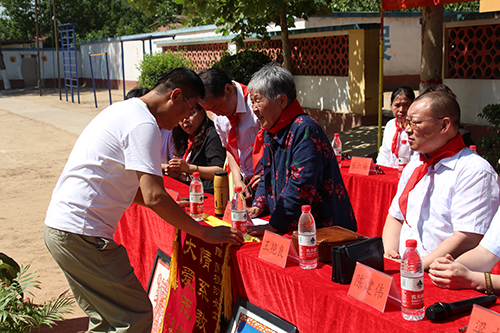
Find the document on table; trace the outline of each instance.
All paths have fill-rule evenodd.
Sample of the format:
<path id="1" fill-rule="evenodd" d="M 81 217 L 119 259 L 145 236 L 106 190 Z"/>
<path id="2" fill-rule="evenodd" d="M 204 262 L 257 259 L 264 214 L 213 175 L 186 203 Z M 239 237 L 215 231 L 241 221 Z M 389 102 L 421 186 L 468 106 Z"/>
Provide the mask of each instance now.
<path id="1" fill-rule="evenodd" d="M 259 218 L 252 218 L 252 223 L 253 221 L 254 226 L 264 225 L 269 224 L 269 221 L 264 220 Z"/>

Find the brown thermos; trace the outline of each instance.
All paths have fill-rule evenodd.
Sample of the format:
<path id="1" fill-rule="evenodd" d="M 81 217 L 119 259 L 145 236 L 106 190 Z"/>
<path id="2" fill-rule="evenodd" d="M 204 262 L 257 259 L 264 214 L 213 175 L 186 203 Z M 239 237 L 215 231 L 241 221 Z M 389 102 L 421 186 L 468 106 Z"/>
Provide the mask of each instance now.
<path id="1" fill-rule="evenodd" d="M 228 176 L 227 171 L 216 171 L 214 178 L 214 201 L 215 215 L 221 218 L 224 214 L 226 206 L 229 200 L 229 187 Z"/>

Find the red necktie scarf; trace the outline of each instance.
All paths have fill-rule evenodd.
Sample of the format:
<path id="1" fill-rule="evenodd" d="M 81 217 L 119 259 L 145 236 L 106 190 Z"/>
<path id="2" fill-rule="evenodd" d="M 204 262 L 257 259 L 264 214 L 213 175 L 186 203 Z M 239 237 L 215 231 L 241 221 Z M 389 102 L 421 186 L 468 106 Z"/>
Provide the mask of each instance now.
<path id="1" fill-rule="evenodd" d="M 192 146 L 193 145 L 192 136 L 189 136 L 188 141 L 188 145 L 184 154 L 183 159 L 184 161 L 188 162 L 187 159 L 188 156 Z"/>
<path id="2" fill-rule="evenodd" d="M 398 138 L 401 131 L 404 130 L 405 127 L 404 126 L 400 126 L 396 118 L 396 132 L 393 138 L 392 145 L 391 149 L 393 154 L 398 158 Z"/>
<path id="3" fill-rule="evenodd" d="M 452 157 L 466 147 L 460 133 L 458 133 L 455 138 L 451 140 L 445 145 L 438 150 L 431 158 L 427 158 L 422 154 L 420 154 L 420 160 L 425 162 L 415 169 L 404 189 L 399 199 L 399 204 L 400 208 L 406 222 L 406 217 L 408 201 L 408 197 L 409 193 L 416 185 L 425 175 L 428 171 L 429 166 L 435 164 L 441 160 L 445 158 Z"/>
<path id="4" fill-rule="evenodd" d="M 296 98 L 292 103 L 283 110 L 280 117 L 277 122 L 272 128 L 267 130 L 269 133 L 275 134 L 282 129 L 287 126 L 298 116 L 305 113 Z M 254 170 L 254 172 L 263 155 L 264 151 L 264 130 L 261 126 L 261 128 L 257 134 L 253 147 L 252 159 Z"/>
<path id="5" fill-rule="evenodd" d="M 231 126 L 228 136 L 226 147 L 228 151 L 232 154 L 236 162 L 239 166 L 239 157 L 237 139 L 237 135 L 236 128 L 238 124 L 239 119 L 238 115 L 235 114 L 231 116 L 227 116 L 230 122 Z M 243 92 L 244 102 L 245 104 L 249 93 L 246 86 L 240 83 Z"/>

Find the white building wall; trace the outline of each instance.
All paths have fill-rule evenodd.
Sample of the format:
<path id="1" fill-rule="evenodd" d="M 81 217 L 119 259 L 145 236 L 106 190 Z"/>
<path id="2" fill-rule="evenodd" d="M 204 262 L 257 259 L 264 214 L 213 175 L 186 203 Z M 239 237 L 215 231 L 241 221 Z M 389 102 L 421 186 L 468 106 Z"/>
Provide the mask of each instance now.
<path id="1" fill-rule="evenodd" d="M 489 126 L 489 123 L 483 119 L 476 116 L 481 113 L 484 107 L 489 104 L 495 104 L 500 103 L 500 80 L 489 80 L 467 79 L 445 79 L 444 82 L 456 95 L 461 109 L 461 123 L 466 124 L 480 125 Z"/>
<path id="2" fill-rule="evenodd" d="M 294 76 L 297 93 L 297 98 L 302 107 L 310 109 L 329 110 L 334 110 L 338 112 L 350 112 L 349 86 L 348 77 L 314 76 Z"/>

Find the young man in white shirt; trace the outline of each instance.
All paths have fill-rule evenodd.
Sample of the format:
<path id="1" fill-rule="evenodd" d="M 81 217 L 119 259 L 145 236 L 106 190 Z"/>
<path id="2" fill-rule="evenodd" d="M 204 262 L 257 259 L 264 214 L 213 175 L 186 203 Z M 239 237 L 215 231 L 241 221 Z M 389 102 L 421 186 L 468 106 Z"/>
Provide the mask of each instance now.
<path id="1" fill-rule="evenodd" d="M 252 159 L 253 146 L 257 133 L 260 129 L 260 124 L 256 116 L 252 111 L 252 105 L 245 85 L 239 83 L 231 80 L 225 72 L 219 69 L 212 68 L 203 71 L 199 73 L 206 90 L 206 96 L 202 99 L 200 103 L 205 109 L 213 112 L 215 128 L 221 139 L 222 145 L 226 148 L 227 152 L 228 163 L 232 173 L 235 186 L 240 186 L 244 188 L 248 182 L 252 181 L 255 190 L 257 183 L 253 181 L 259 177 L 253 178 L 254 175 L 259 175 L 262 169 L 259 163 L 255 171 Z M 232 145 L 232 127 L 236 136 L 236 140 Z M 246 198 L 250 195 L 247 189 Z"/>
<path id="2" fill-rule="evenodd" d="M 90 318 L 88 332 L 150 332 L 152 323 L 152 307 L 147 295 L 134 273 L 124 247 L 113 241 L 113 234 L 123 213 L 133 202 L 150 208 L 169 223 L 210 243 L 230 242 L 236 244 L 242 244 L 242 235 L 236 229 L 204 227 L 189 217 L 166 192 L 163 185 L 160 152 L 160 128 L 171 129 L 182 119 L 190 114 L 192 108 L 204 94 L 203 84 L 195 72 L 185 68 L 177 68 L 166 74 L 152 91 L 143 96 L 116 103 L 102 111 L 85 129 L 77 140 L 54 190 L 46 215 L 44 237 L 48 249 L 65 274 L 77 302 Z"/>
<path id="3" fill-rule="evenodd" d="M 406 239 L 416 239 L 418 243 L 418 250 L 423 258 L 424 269 L 428 269 L 435 258 L 450 254 L 456 257 L 478 245 L 487 230 L 498 207 L 499 187 L 497 174 L 488 162 L 466 147 L 459 132 L 460 108 L 454 97 L 445 92 L 437 91 L 420 95 L 409 108 L 405 128 L 411 149 L 421 154 L 419 159 L 414 159 L 405 167 L 398 186 L 398 190 L 389 210 L 383 232 L 384 249 L 387 257 L 399 258 L 403 251 Z"/>

